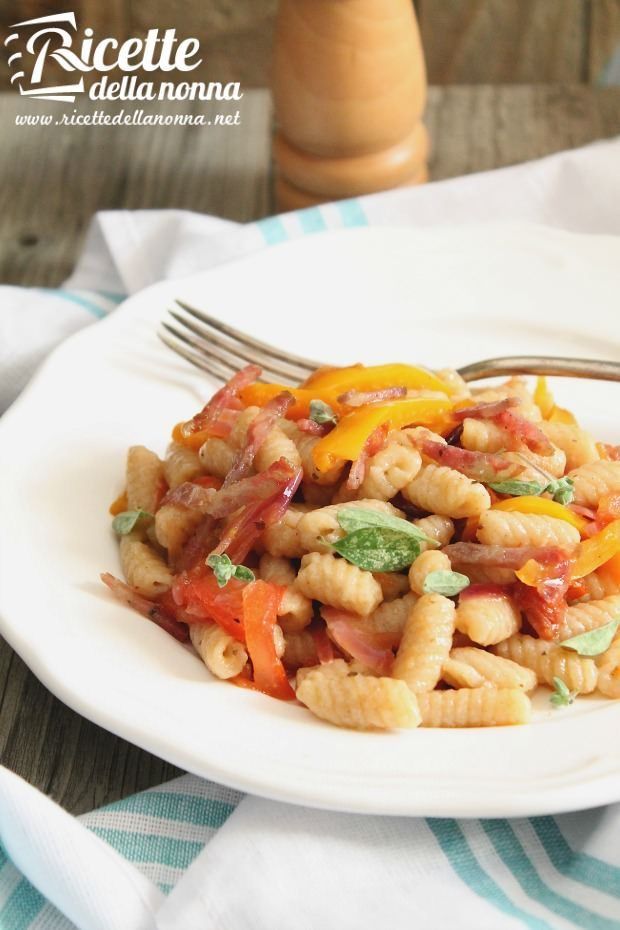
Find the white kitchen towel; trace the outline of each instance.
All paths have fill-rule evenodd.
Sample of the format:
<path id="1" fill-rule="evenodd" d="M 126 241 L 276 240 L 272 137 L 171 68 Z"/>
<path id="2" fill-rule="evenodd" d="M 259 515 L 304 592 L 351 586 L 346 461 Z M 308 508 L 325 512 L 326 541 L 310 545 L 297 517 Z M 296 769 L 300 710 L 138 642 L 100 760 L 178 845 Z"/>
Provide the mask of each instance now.
<path id="1" fill-rule="evenodd" d="M 174 930 L 270 930 L 291 925 L 297 930 L 356 930 L 386 926 L 394 930 L 439 930 L 456 925 L 462 930 L 569 930 L 620 930 L 620 805 L 558 817 L 476 821 L 366 817 L 322 812 L 261 800 L 188 775 L 75 820 L 10 772 L 0 769 L 0 873 L 0 930 Z M 0 287 L 0 411 L 17 395 L 38 361 L 65 336 L 112 310 L 124 297 L 155 281 L 192 272 L 280 242 L 333 228 L 371 224 L 423 226 L 497 222 L 536 222 L 581 232 L 620 234 L 620 140 L 613 140 L 516 167 L 299 211 L 242 226 L 182 211 L 110 212 L 94 217 L 77 270 L 57 291 Z"/>

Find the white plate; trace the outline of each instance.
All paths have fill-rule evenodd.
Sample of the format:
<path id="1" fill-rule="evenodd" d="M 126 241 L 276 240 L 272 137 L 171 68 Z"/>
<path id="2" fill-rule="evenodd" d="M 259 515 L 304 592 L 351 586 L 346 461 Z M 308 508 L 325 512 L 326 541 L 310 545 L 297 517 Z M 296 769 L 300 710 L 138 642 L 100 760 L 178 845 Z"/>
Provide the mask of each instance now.
<path id="1" fill-rule="evenodd" d="M 620 702 L 581 697 L 570 710 L 552 711 L 547 692 L 538 699 L 534 723 L 526 727 L 451 731 L 431 730 L 370 734 L 339 730 L 317 721 L 304 709 L 212 680 L 199 658 L 151 624 L 114 602 L 98 580 L 100 570 L 120 571 L 106 506 L 121 490 L 126 446 L 141 442 L 163 453 L 171 424 L 192 414 L 213 386 L 166 350 L 155 337 L 155 327 L 171 297 L 179 296 L 290 350 L 334 362 L 395 360 L 454 366 L 492 355 L 516 353 L 587 355 L 620 359 L 617 307 L 620 278 L 620 242 L 611 238 L 578 236 L 535 227 L 479 227 L 470 229 L 419 231 L 377 229 L 323 234 L 280 246 L 179 282 L 156 285 L 130 299 L 107 320 L 78 334 L 56 351 L 0 425 L 0 611 L 2 632 L 45 685 L 72 708 L 108 729 L 192 772 L 268 797 L 345 811 L 438 816 L 530 815 L 593 806 L 620 799 Z M 557 381 L 557 395 L 603 438 L 617 441 L 618 385 Z"/>

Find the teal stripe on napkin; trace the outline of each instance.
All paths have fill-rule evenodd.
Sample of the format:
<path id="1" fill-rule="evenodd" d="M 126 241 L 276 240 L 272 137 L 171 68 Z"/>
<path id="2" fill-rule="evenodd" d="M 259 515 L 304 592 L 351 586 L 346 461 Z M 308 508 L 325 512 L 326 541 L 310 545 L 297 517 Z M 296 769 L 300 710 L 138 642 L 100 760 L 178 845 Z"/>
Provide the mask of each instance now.
<path id="1" fill-rule="evenodd" d="M 481 824 L 499 856 L 529 897 L 544 905 L 547 909 L 571 922 L 583 930 L 618 930 L 620 923 L 599 915 L 554 891 L 543 881 L 530 860 L 510 824 L 504 820 L 481 820 Z"/>
<path id="2" fill-rule="evenodd" d="M 620 898 L 620 869 L 595 857 L 574 851 L 569 845 L 552 817 L 539 817 L 529 820 L 554 867 L 564 876 L 601 892 Z"/>
<path id="3" fill-rule="evenodd" d="M 551 925 L 516 906 L 477 861 L 457 821 L 440 819 L 427 819 L 427 823 L 455 872 L 469 888 L 481 897 L 487 900 L 504 913 L 519 920 L 531 930 L 552 930 Z"/>

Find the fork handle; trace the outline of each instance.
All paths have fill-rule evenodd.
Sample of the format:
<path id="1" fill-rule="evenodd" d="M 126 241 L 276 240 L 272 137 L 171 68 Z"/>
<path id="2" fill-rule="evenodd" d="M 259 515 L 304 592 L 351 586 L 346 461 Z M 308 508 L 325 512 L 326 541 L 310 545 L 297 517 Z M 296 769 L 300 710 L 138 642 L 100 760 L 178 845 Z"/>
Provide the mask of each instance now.
<path id="1" fill-rule="evenodd" d="M 457 370 L 466 382 L 484 379 L 502 375 L 517 375 L 521 374 L 559 376 L 620 382 L 620 363 L 611 361 L 557 357 L 516 356 L 514 357 L 503 357 L 484 360 L 463 367 Z"/>

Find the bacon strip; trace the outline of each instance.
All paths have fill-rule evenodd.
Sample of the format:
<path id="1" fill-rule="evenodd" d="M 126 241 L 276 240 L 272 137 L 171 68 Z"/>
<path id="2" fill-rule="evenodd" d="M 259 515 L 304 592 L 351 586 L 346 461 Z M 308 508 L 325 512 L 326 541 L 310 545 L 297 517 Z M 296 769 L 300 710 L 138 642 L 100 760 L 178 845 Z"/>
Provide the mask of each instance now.
<path id="1" fill-rule="evenodd" d="M 162 500 L 162 506 L 169 504 L 177 505 L 191 510 L 195 510 L 205 514 L 209 513 L 209 508 L 215 494 L 217 493 L 213 487 L 208 488 L 188 480 L 167 493 Z"/>
<path id="2" fill-rule="evenodd" d="M 392 650 L 385 643 L 391 639 L 391 634 L 374 633 L 360 628 L 361 618 L 353 614 L 328 607 L 323 607 L 320 612 L 326 622 L 329 635 L 345 652 L 377 674 L 387 676 L 391 674 L 394 658 Z"/>
<path id="3" fill-rule="evenodd" d="M 175 572 L 181 572 L 191 569 L 200 562 L 204 562 L 206 558 L 218 541 L 219 534 L 216 522 L 211 516 L 207 515 L 184 545 L 174 562 L 173 567 Z"/>
<path id="4" fill-rule="evenodd" d="M 513 397 L 509 397 L 498 401 L 478 404 L 474 406 L 457 409 L 451 412 L 451 416 L 455 419 L 460 422 L 467 418 L 482 419 L 492 419 L 513 407 L 520 405 L 520 399 Z"/>
<path id="5" fill-rule="evenodd" d="M 334 424 L 330 423 L 318 423 L 313 420 L 305 418 L 301 418 L 295 422 L 299 430 L 306 433 L 320 437 L 324 436 L 333 429 Z"/>
<path id="6" fill-rule="evenodd" d="M 283 417 L 294 402 L 294 397 L 287 390 L 268 401 L 250 425 L 248 429 L 246 445 L 237 456 L 224 482 L 224 487 L 227 487 L 246 477 L 250 472 L 255 456 L 263 443 L 276 424 L 278 418 Z"/>
<path id="7" fill-rule="evenodd" d="M 255 365 L 248 365 L 236 374 L 219 390 L 213 396 L 200 412 L 189 421 L 183 425 L 183 434 L 188 436 L 196 432 L 212 430 L 217 422 L 220 431 L 224 420 L 228 416 L 225 412 L 231 408 L 239 410 L 241 406 L 237 398 L 242 389 L 257 380 L 262 372 L 261 368 Z"/>
<path id="8" fill-rule="evenodd" d="M 213 554 L 227 553 L 233 562 L 240 564 L 261 534 L 265 527 L 277 522 L 282 518 L 300 484 L 303 473 L 302 468 L 296 469 L 282 457 L 263 473 L 240 481 L 228 488 L 224 488 L 215 495 L 220 498 L 212 505 L 211 512 L 213 516 L 222 516 L 231 515 L 218 545 L 213 549 Z"/>
<path id="9" fill-rule="evenodd" d="M 358 458 L 352 464 L 346 484 L 346 488 L 352 490 L 357 490 L 363 482 L 366 473 L 366 469 L 368 460 L 385 446 L 387 434 L 389 429 L 387 424 L 382 424 L 375 429 L 366 440 Z"/>
<path id="10" fill-rule="evenodd" d="M 499 598 L 507 596 L 511 591 L 511 587 L 506 585 L 492 584 L 471 584 L 459 594 L 459 603 L 467 600 L 473 597 L 480 598 Z"/>
<path id="11" fill-rule="evenodd" d="M 370 391 L 360 391 L 353 389 L 348 391 L 337 397 L 338 402 L 349 407 L 357 407 L 405 397 L 407 394 L 407 388 L 403 386 L 396 386 Z"/>
<path id="12" fill-rule="evenodd" d="M 441 550 L 447 555 L 454 564 L 465 565 L 482 565 L 488 567 L 499 567 L 517 570 L 523 567 L 528 560 L 533 559 L 542 564 L 548 564 L 566 557 L 564 551 L 555 546 L 545 547 L 539 547 L 527 546 L 510 548 L 506 547 L 463 542 L 459 542 L 445 547 Z"/>
<path id="13" fill-rule="evenodd" d="M 114 596 L 121 602 L 129 606 L 145 617 L 153 622 L 180 642 L 186 642 L 189 637 L 187 625 L 179 622 L 170 614 L 165 611 L 157 602 L 150 600 L 137 592 L 136 590 L 109 573 L 103 573 L 99 576 L 103 582 L 111 591 Z"/>
<path id="14" fill-rule="evenodd" d="M 515 441 L 524 443 L 532 451 L 542 456 L 548 456 L 553 453 L 554 447 L 546 435 L 535 424 L 523 417 L 507 409 L 491 418 L 496 425 L 506 430 Z"/>
<path id="15" fill-rule="evenodd" d="M 512 462 L 500 455 L 470 451 L 428 439 L 424 439 L 419 446 L 424 455 L 441 465 L 455 469 L 473 480 L 486 483 L 511 478 L 522 471 L 523 466 L 516 462 Z"/>

